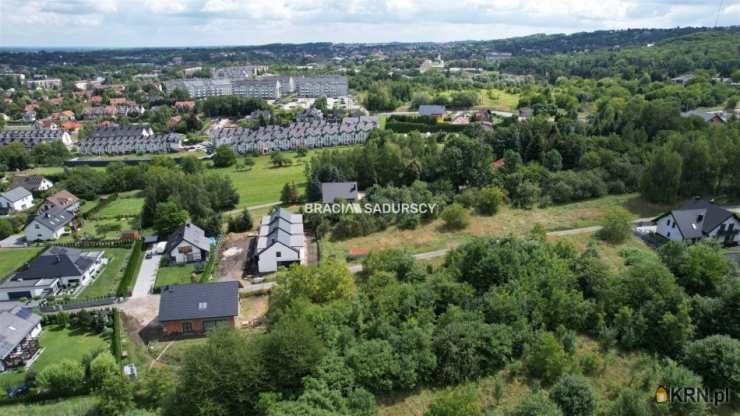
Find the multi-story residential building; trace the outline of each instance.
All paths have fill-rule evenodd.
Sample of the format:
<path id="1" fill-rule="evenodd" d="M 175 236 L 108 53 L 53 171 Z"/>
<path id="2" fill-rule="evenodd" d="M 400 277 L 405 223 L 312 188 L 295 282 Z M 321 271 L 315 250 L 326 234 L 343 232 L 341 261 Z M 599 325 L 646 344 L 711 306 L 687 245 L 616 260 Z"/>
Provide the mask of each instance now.
<path id="1" fill-rule="evenodd" d="M 26 81 L 26 86 L 30 89 L 58 88 L 61 88 L 62 83 L 61 79 L 57 78 L 47 78 L 43 79 L 35 79 Z"/>
<path id="2" fill-rule="evenodd" d="M 286 126 L 277 126 L 273 125 L 254 128 L 225 128 L 212 130 L 210 137 L 215 146 L 228 145 L 237 153 L 267 153 L 302 148 L 315 148 L 364 143 L 372 130 L 378 127 L 378 119 L 374 117 L 348 117 L 339 122 L 316 121 L 308 122 L 296 122 Z"/>
<path id="3" fill-rule="evenodd" d="M 232 95 L 232 83 L 230 79 L 191 79 L 187 80 L 171 80 L 165 81 L 166 90 L 171 92 L 178 88 L 185 90 L 193 98 L 200 98 L 216 96 L 223 96 Z"/>
<path id="4" fill-rule="evenodd" d="M 263 65 L 243 65 L 241 66 L 234 66 L 212 69 L 211 72 L 213 78 L 229 78 L 233 79 L 254 77 L 267 71 L 269 66 Z"/>
<path id="5" fill-rule="evenodd" d="M 193 98 L 200 98 L 216 96 L 235 95 L 254 97 L 268 99 L 275 99 L 288 95 L 295 95 L 305 97 L 336 97 L 348 95 L 348 83 L 346 77 L 337 75 L 321 76 L 300 76 L 282 75 L 280 76 L 265 76 L 257 79 L 233 78 L 203 79 L 190 79 L 170 80 L 165 82 L 166 90 L 171 92 L 178 88 L 185 90 Z"/>
<path id="6" fill-rule="evenodd" d="M 348 82 L 346 76 L 332 75 L 327 76 L 322 76 L 308 77 L 302 76 L 298 77 L 294 77 L 296 91 L 295 92 L 296 96 L 309 97 L 336 97 L 348 95 Z"/>
<path id="7" fill-rule="evenodd" d="M 36 128 L 29 130 L 4 130 L 0 131 L 0 146 L 9 144 L 14 142 L 18 142 L 22 144 L 27 148 L 31 148 L 35 145 L 43 143 L 48 144 L 59 139 L 64 144 L 68 146 L 71 145 L 71 138 L 68 132 L 57 129 L 50 129 Z"/>
<path id="8" fill-rule="evenodd" d="M 281 84 L 279 80 L 273 79 L 260 79 L 256 80 L 246 79 L 240 80 L 232 80 L 232 95 L 261 98 L 264 99 L 276 99 L 281 97 Z"/>

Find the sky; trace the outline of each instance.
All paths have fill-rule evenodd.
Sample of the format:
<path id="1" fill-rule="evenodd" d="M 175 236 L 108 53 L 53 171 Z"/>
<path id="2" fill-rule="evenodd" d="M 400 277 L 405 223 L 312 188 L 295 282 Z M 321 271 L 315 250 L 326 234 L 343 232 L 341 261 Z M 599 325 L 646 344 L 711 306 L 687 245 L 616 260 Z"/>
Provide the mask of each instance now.
<path id="1" fill-rule="evenodd" d="M 664 28 L 682 26 L 715 26 L 740 25 L 740 0 L 477 0 L 0 0 L 0 47 L 129 47 L 255 45 L 272 43 L 339 42 L 404 42 L 496 39 L 540 33 L 569 33 L 607 29 L 644 28 Z"/>

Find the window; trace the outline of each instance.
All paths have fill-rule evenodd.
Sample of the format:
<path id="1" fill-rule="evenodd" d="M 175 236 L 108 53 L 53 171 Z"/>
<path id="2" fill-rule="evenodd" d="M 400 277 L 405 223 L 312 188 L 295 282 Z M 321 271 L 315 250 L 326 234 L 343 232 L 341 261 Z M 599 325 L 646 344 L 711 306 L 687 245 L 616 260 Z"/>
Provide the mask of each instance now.
<path id="1" fill-rule="evenodd" d="M 199 302 L 198 304 L 198 308 L 199 310 L 203 310 L 207 309 L 207 302 Z"/>
<path id="2" fill-rule="evenodd" d="M 675 230 L 676 226 L 676 223 L 674 222 L 672 226 L 672 228 L 674 228 Z"/>
<path id="3" fill-rule="evenodd" d="M 697 222 L 701 222 L 702 221 L 704 216 L 702 215 L 698 215 L 697 218 Z"/>
<path id="4" fill-rule="evenodd" d="M 669 218 L 666 223 L 668 225 L 666 226 L 671 226 L 671 221 Z"/>
<path id="5" fill-rule="evenodd" d="M 192 332 L 192 323 L 190 322 L 183 322 L 182 325 L 182 332 L 184 333 L 188 333 Z"/>
<path id="6" fill-rule="evenodd" d="M 670 238 L 671 234 L 670 230 L 667 234 L 667 237 Z"/>
<path id="7" fill-rule="evenodd" d="M 279 258 L 281 257 L 281 252 L 279 251 L 277 252 L 276 253 L 276 257 Z"/>

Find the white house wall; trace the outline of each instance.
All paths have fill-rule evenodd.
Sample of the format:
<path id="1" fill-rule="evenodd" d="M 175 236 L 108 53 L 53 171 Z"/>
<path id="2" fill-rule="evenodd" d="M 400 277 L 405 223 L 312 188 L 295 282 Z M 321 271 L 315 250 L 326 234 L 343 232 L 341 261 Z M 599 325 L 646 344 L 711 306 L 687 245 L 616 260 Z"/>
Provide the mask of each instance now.
<path id="1" fill-rule="evenodd" d="M 670 240 L 677 241 L 682 241 L 683 237 L 678 227 L 672 214 L 668 214 L 658 220 L 656 229 L 656 233 Z"/>

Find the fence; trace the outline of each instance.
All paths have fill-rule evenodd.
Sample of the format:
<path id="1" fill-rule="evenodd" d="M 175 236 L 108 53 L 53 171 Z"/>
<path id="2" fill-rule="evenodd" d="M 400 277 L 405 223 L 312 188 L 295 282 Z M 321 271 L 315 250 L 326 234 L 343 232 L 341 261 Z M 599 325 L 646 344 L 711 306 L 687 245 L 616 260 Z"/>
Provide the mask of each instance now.
<path id="1" fill-rule="evenodd" d="M 142 240 L 136 240 L 133 246 L 123 277 L 119 283 L 116 293 L 119 297 L 128 296 L 139 270 L 142 260 L 144 246 Z M 132 240 L 126 240 L 130 242 Z"/>
<path id="2" fill-rule="evenodd" d="M 224 240 L 223 235 L 219 234 L 216 238 L 216 243 L 211 248 L 211 253 L 200 280 L 201 284 L 209 281 L 215 270 L 215 267 L 219 264 L 220 260 L 221 252 L 222 245 Z"/>
<path id="3" fill-rule="evenodd" d="M 45 245 L 49 247 L 54 246 L 58 246 L 76 248 L 131 248 L 134 243 L 134 240 L 107 239 L 101 240 L 95 240 L 85 239 L 83 240 L 78 240 L 70 242 L 54 242 Z"/>
<path id="4" fill-rule="evenodd" d="M 65 311 L 69 310 L 90 308 L 115 304 L 118 298 L 114 297 L 104 297 L 106 298 L 101 298 L 78 302 L 40 306 L 39 309 L 42 313 L 51 313 Z"/>
<path id="5" fill-rule="evenodd" d="M 94 218 L 95 215 L 105 207 L 114 201 L 118 199 L 119 195 L 115 193 L 110 195 L 106 198 L 101 198 L 95 207 L 86 212 L 81 215 L 84 219 Z"/>

